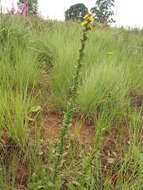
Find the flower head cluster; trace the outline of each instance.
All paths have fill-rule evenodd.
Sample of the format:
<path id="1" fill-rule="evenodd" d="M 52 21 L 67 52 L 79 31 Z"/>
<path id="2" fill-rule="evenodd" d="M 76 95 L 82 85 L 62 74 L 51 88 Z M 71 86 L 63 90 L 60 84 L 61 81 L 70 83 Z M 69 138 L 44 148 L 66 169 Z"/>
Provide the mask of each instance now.
<path id="1" fill-rule="evenodd" d="M 83 20 L 84 21 L 80 24 L 88 30 L 92 30 L 92 24 L 94 20 L 93 15 L 92 17 L 92 13 L 88 12 L 88 14 L 84 16 Z"/>

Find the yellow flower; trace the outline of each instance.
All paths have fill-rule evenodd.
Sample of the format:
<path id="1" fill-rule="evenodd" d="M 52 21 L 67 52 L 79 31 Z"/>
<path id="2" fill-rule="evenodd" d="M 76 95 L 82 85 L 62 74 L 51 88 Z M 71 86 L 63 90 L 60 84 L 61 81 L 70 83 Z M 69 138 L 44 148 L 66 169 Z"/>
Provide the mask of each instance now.
<path id="1" fill-rule="evenodd" d="M 82 26 L 87 28 L 89 30 L 93 29 L 92 28 L 92 24 L 94 20 L 94 19 L 91 13 L 89 12 L 88 14 L 84 16 L 83 21 L 81 24 Z"/>
<path id="2" fill-rule="evenodd" d="M 89 16 L 89 14 L 87 14 L 82 18 L 85 20 L 87 20 Z"/>
<path id="3" fill-rule="evenodd" d="M 91 30 L 93 29 L 93 26 L 91 25 L 90 24 L 88 29 Z"/>
<path id="4" fill-rule="evenodd" d="M 84 16 L 83 20 L 86 21 L 91 22 L 89 23 L 93 23 L 94 19 L 91 13 L 88 13 L 88 14 Z"/>
<path id="5" fill-rule="evenodd" d="M 94 19 L 92 15 L 91 14 L 88 18 L 88 20 L 91 22 L 89 23 L 93 23 Z"/>
<path id="6" fill-rule="evenodd" d="M 84 21 L 80 24 L 84 27 L 86 27 L 88 23 L 87 21 Z"/>

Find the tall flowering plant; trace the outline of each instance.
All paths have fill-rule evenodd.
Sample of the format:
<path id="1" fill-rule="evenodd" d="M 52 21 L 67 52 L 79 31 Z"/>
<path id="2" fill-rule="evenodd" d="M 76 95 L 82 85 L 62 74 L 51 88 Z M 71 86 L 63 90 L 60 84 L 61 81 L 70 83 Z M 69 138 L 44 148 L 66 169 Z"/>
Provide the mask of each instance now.
<path id="1" fill-rule="evenodd" d="M 24 3 L 22 5 L 22 15 L 25 16 L 26 16 L 27 7 L 26 2 L 26 0 L 24 0 Z"/>
<path id="2" fill-rule="evenodd" d="M 79 83 L 79 79 L 81 72 L 82 63 L 82 59 L 84 55 L 84 51 L 87 39 L 88 39 L 87 32 L 92 29 L 93 18 L 91 13 L 89 13 L 84 17 L 84 21 L 82 22 L 83 30 L 81 41 L 81 47 L 79 50 L 79 57 L 77 61 L 75 72 L 75 74 L 73 77 L 73 82 L 71 90 L 71 96 L 67 104 L 67 110 L 64 115 L 64 118 L 60 133 L 60 141 L 57 148 L 56 155 L 54 161 L 54 166 L 52 174 L 52 179 L 49 180 L 49 175 L 48 177 L 45 170 L 41 171 L 40 172 L 40 173 L 43 178 L 44 179 L 39 179 L 38 175 L 34 174 L 36 173 L 33 174 L 31 182 L 29 184 L 29 189 L 33 190 L 34 189 L 36 190 L 35 186 L 36 187 L 42 187 L 42 188 L 47 190 L 50 189 L 57 189 L 58 185 L 57 175 L 59 171 L 60 167 L 60 162 L 63 155 L 65 146 L 66 138 L 67 134 L 69 129 L 72 124 L 72 120 L 75 109 L 75 102 L 77 95 L 78 87 Z M 87 167 L 84 170 L 87 170 L 88 165 Z M 87 171 L 83 172 L 85 173 Z"/>
<path id="3" fill-rule="evenodd" d="M 55 183 L 56 175 L 59 169 L 58 167 L 59 165 L 60 159 L 62 155 L 64 150 L 64 146 L 66 139 L 66 137 L 68 130 L 72 124 L 72 119 L 75 108 L 75 99 L 76 101 L 78 87 L 80 74 L 81 73 L 81 69 L 82 65 L 81 62 L 84 55 L 84 51 L 87 39 L 88 39 L 87 34 L 88 31 L 92 29 L 92 24 L 94 20 L 91 13 L 89 12 L 84 18 L 82 23 L 81 24 L 83 27 L 83 32 L 81 42 L 81 47 L 79 51 L 79 57 L 77 61 L 77 64 L 75 74 L 73 78 L 73 84 L 71 89 L 72 89 L 71 93 L 71 97 L 67 104 L 67 110 L 64 115 L 63 125 L 62 125 L 60 133 L 60 142 L 58 146 L 57 155 L 55 162 L 55 165 L 53 179 L 53 183 Z"/>

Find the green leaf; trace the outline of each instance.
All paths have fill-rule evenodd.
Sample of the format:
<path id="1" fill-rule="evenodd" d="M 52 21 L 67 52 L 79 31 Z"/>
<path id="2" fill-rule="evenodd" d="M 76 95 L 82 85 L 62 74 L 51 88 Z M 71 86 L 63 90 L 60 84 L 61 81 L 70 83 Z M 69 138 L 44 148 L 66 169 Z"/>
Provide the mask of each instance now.
<path id="1" fill-rule="evenodd" d="M 42 110 L 41 106 L 33 106 L 30 111 L 32 113 L 36 113 L 41 111 Z"/>

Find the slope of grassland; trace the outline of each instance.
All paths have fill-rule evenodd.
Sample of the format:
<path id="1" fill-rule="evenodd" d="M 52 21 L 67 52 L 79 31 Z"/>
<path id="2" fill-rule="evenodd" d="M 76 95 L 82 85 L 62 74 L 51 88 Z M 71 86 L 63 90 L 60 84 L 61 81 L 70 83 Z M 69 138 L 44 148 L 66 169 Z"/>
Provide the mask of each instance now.
<path id="1" fill-rule="evenodd" d="M 18 190 L 27 189 L 31 190 L 50 189 L 57 190 L 61 189 L 76 190 L 84 189 L 95 190 L 103 189 L 108 190 L 116 189 L 120 190 L 139 190 L 143 189 L 142 180 L 143 176 L 142 147 L 142 129 L 143 119 L 142 114 L 143 92 L 143 79 L 142 75 L 143 69 L 143 31 L 135 30 L 125 30 L 122 28 L 103 28 L 96 26 L 88 35 L 88 39 L 85 50 L 84 58 L 82 62 L 82 71 L 76 104 L 75 114 L 73 120 L 73 125 L 68 134 L 69 138 L 65 146 L 65 151 L 59 166 L 59 170 L 55 184 L 52 183 L 53 171 L 57 145 L 60 141 L 59 132 L 63 117 L 63 113 L 66 109 L 67 101 L 70 96 L 72 83 L 79 52 L 82 29 L 79 24 L 68 22 L 44 21 L 37 18 L 26 18 L 14 16 L 13 17 L 1 15 L 0 18 L 0 138 L 0 189 L 5 190 L 14 189 Z M 93 159 L 88 166 L 88 163 L 91 157 Z"/>

